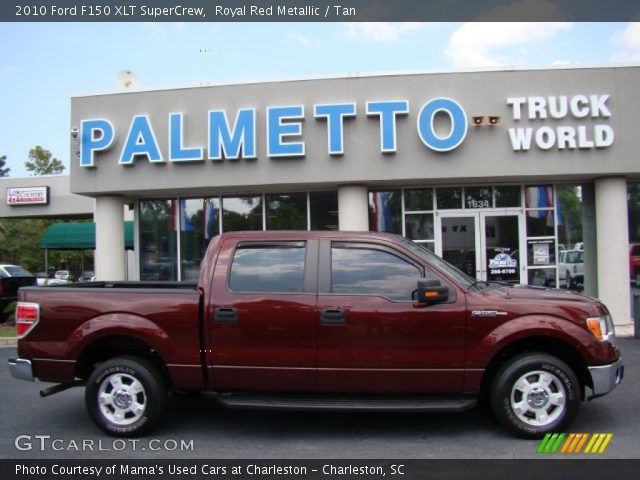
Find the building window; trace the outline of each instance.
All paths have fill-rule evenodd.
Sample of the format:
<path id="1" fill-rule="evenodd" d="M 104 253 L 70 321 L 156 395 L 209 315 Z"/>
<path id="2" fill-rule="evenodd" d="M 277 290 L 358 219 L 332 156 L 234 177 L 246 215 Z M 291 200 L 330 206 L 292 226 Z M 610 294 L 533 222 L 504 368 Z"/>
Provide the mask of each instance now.
<path id="1" fill-rule="evenodd" d="M 198 281 L 200 266 L 209 242 L 214 236 L 219 234 L 220 202 L 219 198 L 200 198 L 196 199 L 180 199 L 180 236 L 181 280 L 186 281 Z"/>
<path id="2" fill-rule="evenodd" d="M 229 288 L 235 292 L 266 292 L 295 293 L 304 291 L 304 274 L 305 242 L 280 242 L 276 244 L 262 245 L 247 243 L 240 243 L 235 252 L 229 278 Z"/>
<path id="3" fill-rule="evenodd" d="M 252 230 L 263 230 L 264 225 L 263 220 L 262 196 L 240 196 L 236 197 L 223 197 L 222 202 L 222 232 Z"/>
<path id="4" fill-rule="evenodd" d="M 492 194 L 492 187 L 483 186 L 481 187 L 465 187 L 465 208 L 470 209 L 491 208 L 493 203 Z"/>
<path id="5" fill-rule="evenodd" d="M 140 208 L 139 225 L 140 233 L 140 270 L 141 280 L 156 281 L 177 280 L 177 230 L 178 212 L 175 200 L 140 200 Z"/>
<path id="6" fill-rule="evenodd" d="M 337 192 L 333 191 L 327 192 L 309 192 L 309 199 L 310 221 L 311 230 L 338 230 L 339 226 L 338 215 L 338 207 Z"/>
<path id="7" fill-rule="evenodd" d="M 404 205 L 405 211 L 432 211 L 434 207 L 433 202 L 433 189 L 429 188 L 424 189 L 404 189 Z"/>
<path id="8" fill-rule="evenodd" d="M 434 226 L 434 217 L 433 213 L 405 213 L 405 236 L 410 239 L 415 241 L 428 240 L 433 240 L 435 231 Z"/>
<path id="9" fill-rule="evenodd" d="M 526 221 L 527 237 L 536 237 L 555 236 L 555 231 L 553 190 L 553 186 L 526 186 L 525 191 Z"/>
<path id="10" fill-rule="evenodd" d="M 317 230 L 338 230 L 338 203 L 336 190 L 323 192 L 291 193 L 195 198 L 187 198 L 140 201 L 140 271 L 142 280 L 167 280 L 198 281 L 201 263 L 210 240 L 222 232 L 245 230 L 279 230 L 288 229 L 305 230 L 309 228 Z"/>
<path id="11" fill-rule="evenodd" d="M 556 263 L 556 240 L 554 190 L 552 186 L 547 185 L 525 186 L 525 206 L 527 258 L 528 267 L 527 274 L 527 281 L 528 285 L 551 287 L 555 288 L 557 284 L 556 279 L 557 274 Z"/>
<path id="12" fill-rule="evenodd" d="M 332 246 L 331 254 L 332 258 L 332 292 L 343 294 L 363 294 L 379 296 L 398 301 L 411 301 L 413 292 L 421 275 L 420 270 L 414 265 L 396 255 L 384 250 L 380 250 L 360 245 L 335 242 Z"/>
<path id="13" fill-rule="evenodd" d="M 438 209 L 462 209 L 462 187 L 448 187 L 444 188 L 436 188 L 436 200 Z"/>
<path id="14" fill-rule="evenodd" d="M 494 189 L 494 199 L 496 208 L 517 208 L 521 206 L 521 186 L 496 186 Z"/>
<path id="15" fill-rule="evenodd" d="M 266 195 L 266 230 L 307 230 L 308 226 L 307 217 L 307 193 L 295 193 L 293 194 L 270 194 Z"/>
<path id="16" fill-rule="evenodd" d="M 628 203 L 629 235 L 630 243 L 640 243 L 640 183 L 633 183 L 628 185 Z M 636 286 L 640 287 L 640 284 Z"/>
<path id="17" fill-rule="evenodd" d="M 401 190 L 392 190 L 388 191 L 375 191 L 369 192 L 369 231 L 375 231 L 402 234 L 402 209 Z"/>

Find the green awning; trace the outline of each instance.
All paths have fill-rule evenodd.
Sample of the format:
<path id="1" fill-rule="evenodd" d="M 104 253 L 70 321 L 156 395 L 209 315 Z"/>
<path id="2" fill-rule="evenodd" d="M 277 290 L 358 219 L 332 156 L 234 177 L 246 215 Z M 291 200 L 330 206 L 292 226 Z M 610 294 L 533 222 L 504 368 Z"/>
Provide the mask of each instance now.
<path id="1" fill-rule="evenodd" d="M 72 250 L 95 249 L 95 222 L 70 222 L 53 224 L 48 228 L 43 236 L 40 244 L 42 249 L 63 250 Z M 125 240 L 125 249 L 134 249 L 133 221 L 126 221 L 124 226 Z"/>

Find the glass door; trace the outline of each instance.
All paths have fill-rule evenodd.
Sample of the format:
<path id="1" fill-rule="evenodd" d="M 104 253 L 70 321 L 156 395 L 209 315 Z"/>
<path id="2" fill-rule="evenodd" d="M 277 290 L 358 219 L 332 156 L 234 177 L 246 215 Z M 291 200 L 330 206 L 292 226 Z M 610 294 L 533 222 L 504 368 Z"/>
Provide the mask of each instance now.
<path id="1" fill-rule="evenodd" d="M 480 237 L 478 233 L 479 217 L 477 212 L 461 213 L 452 213 L 448 212 L 444 214 L 437 214 L 437 231 L 440 237 L 436 244 L 436 253 L 453 265 L 470 276 L 476 278 L 481 278 L 481 263 L 478 257 L 480 250 Z"/>
<path id="2" fill-rule="evenodd" d="M 502 213 L 480 212 L 480 224 L 482 251 L 481 279 L 491 281 L 500 281 L 512 283 L 522 283 L 522 277 L 525 270 L 522 260 L 524 249 L 524 237 L 519 234 L 523 231 L 522 224 L 522 215 L 515 213 Z"/>
<path id="3" fill-rule="evenodd" d="M 472 277 L 480 280 L 524 283 L 525 266 L 522 260 L 524 251 L 523 218 L 521 212 L 499 212 L 457 212 L 437 213 L 436 230 L 439 235 L 436 241 L 436 253 L 447 261 Z"/>

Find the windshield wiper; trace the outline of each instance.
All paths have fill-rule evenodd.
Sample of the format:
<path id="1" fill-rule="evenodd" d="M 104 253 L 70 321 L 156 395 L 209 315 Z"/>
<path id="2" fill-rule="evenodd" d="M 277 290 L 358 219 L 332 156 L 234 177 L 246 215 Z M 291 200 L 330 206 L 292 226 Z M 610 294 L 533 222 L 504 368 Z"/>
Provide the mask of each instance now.
<path id="1" fill-rule="evenodd" d="M 469 290 L 473 288 L 479 286 L 477 285 L 482 284 L 486 285 L 486 287 L 490 286 L 490 283 L 486 281 L 482 280 L 475 280 L 470 284 L 468 288 Z M 478 290 L 482 290 L 482 288 L 477 288 Z"/>

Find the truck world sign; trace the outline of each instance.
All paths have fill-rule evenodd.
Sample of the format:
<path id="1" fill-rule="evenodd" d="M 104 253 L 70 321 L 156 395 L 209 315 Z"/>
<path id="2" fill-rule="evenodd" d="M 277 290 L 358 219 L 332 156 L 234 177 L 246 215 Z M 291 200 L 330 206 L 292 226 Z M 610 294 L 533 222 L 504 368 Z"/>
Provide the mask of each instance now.
<path id="1" fill-rule="evenodd" d="M 150 163 L 220 161 L 226 159 L 258 159 L 256 140 L 258 121 L 265 121 L 265 134 L 266 157 L 273 158 L 285 157 L 300 158 L 305 157 L 306 145 L 303 134 L 305 116 L 305 105 L 268 106 L 262 120 L 255 108 L 239 108 L 235 112 L 219 109 L 207 111 L 208 133 L 207 141 L 194 145 L 184 145 L 185 112 L 169 112 L 165 123 L 144 114 L 134 115 L 124 136 L 119 157 L 119 165 L 130 166 L 138 159 L 145 159 Z M 610 95 L 576 95 L 572 97 L 509 97 L 506 102 L 511 111 L 513 122 L 521 124 L 528 120 L 531 126 L 519 125 L 508 129 L 508 139 L 514 151 L 528 151 L 534 146 L 542 150 L 607 148 L 614 143 L 614 131 L 608 124 L 555 125 L 567 117 L 582 122 L 611 118 L 607 102 Z M 415 132 L 426 148 L 435 152 L 447 152 L 458 148 L 464 141 L 468 133 L 469 117 L 461 104 L 451 98 L 437 97 L 422 104 L 418 110 Z M 315 120 L 326 123 L 327 154 L 331 156 L 344 156 L 344 124 L 358 117 L 356 103 L 313 104 L 312 115 Z M 365 115 L 379 121 L 379 149 L 381 153 L 394 153 L 398 150 L 397 139 L 397 119 L 410 113 L 409 100 L 366 101 Z M 80 126 L 80 167 L 96 167 L 96 153 L 112 149 L 119 134 L 111 121 L 104 118 L 82 119 Z M 168 130 L 168 144 L 165 154 L 160 147 L 156 133 L 159 128 Z M 548 120 L 554 122 L 553 126 L 539 124 Z"/>

